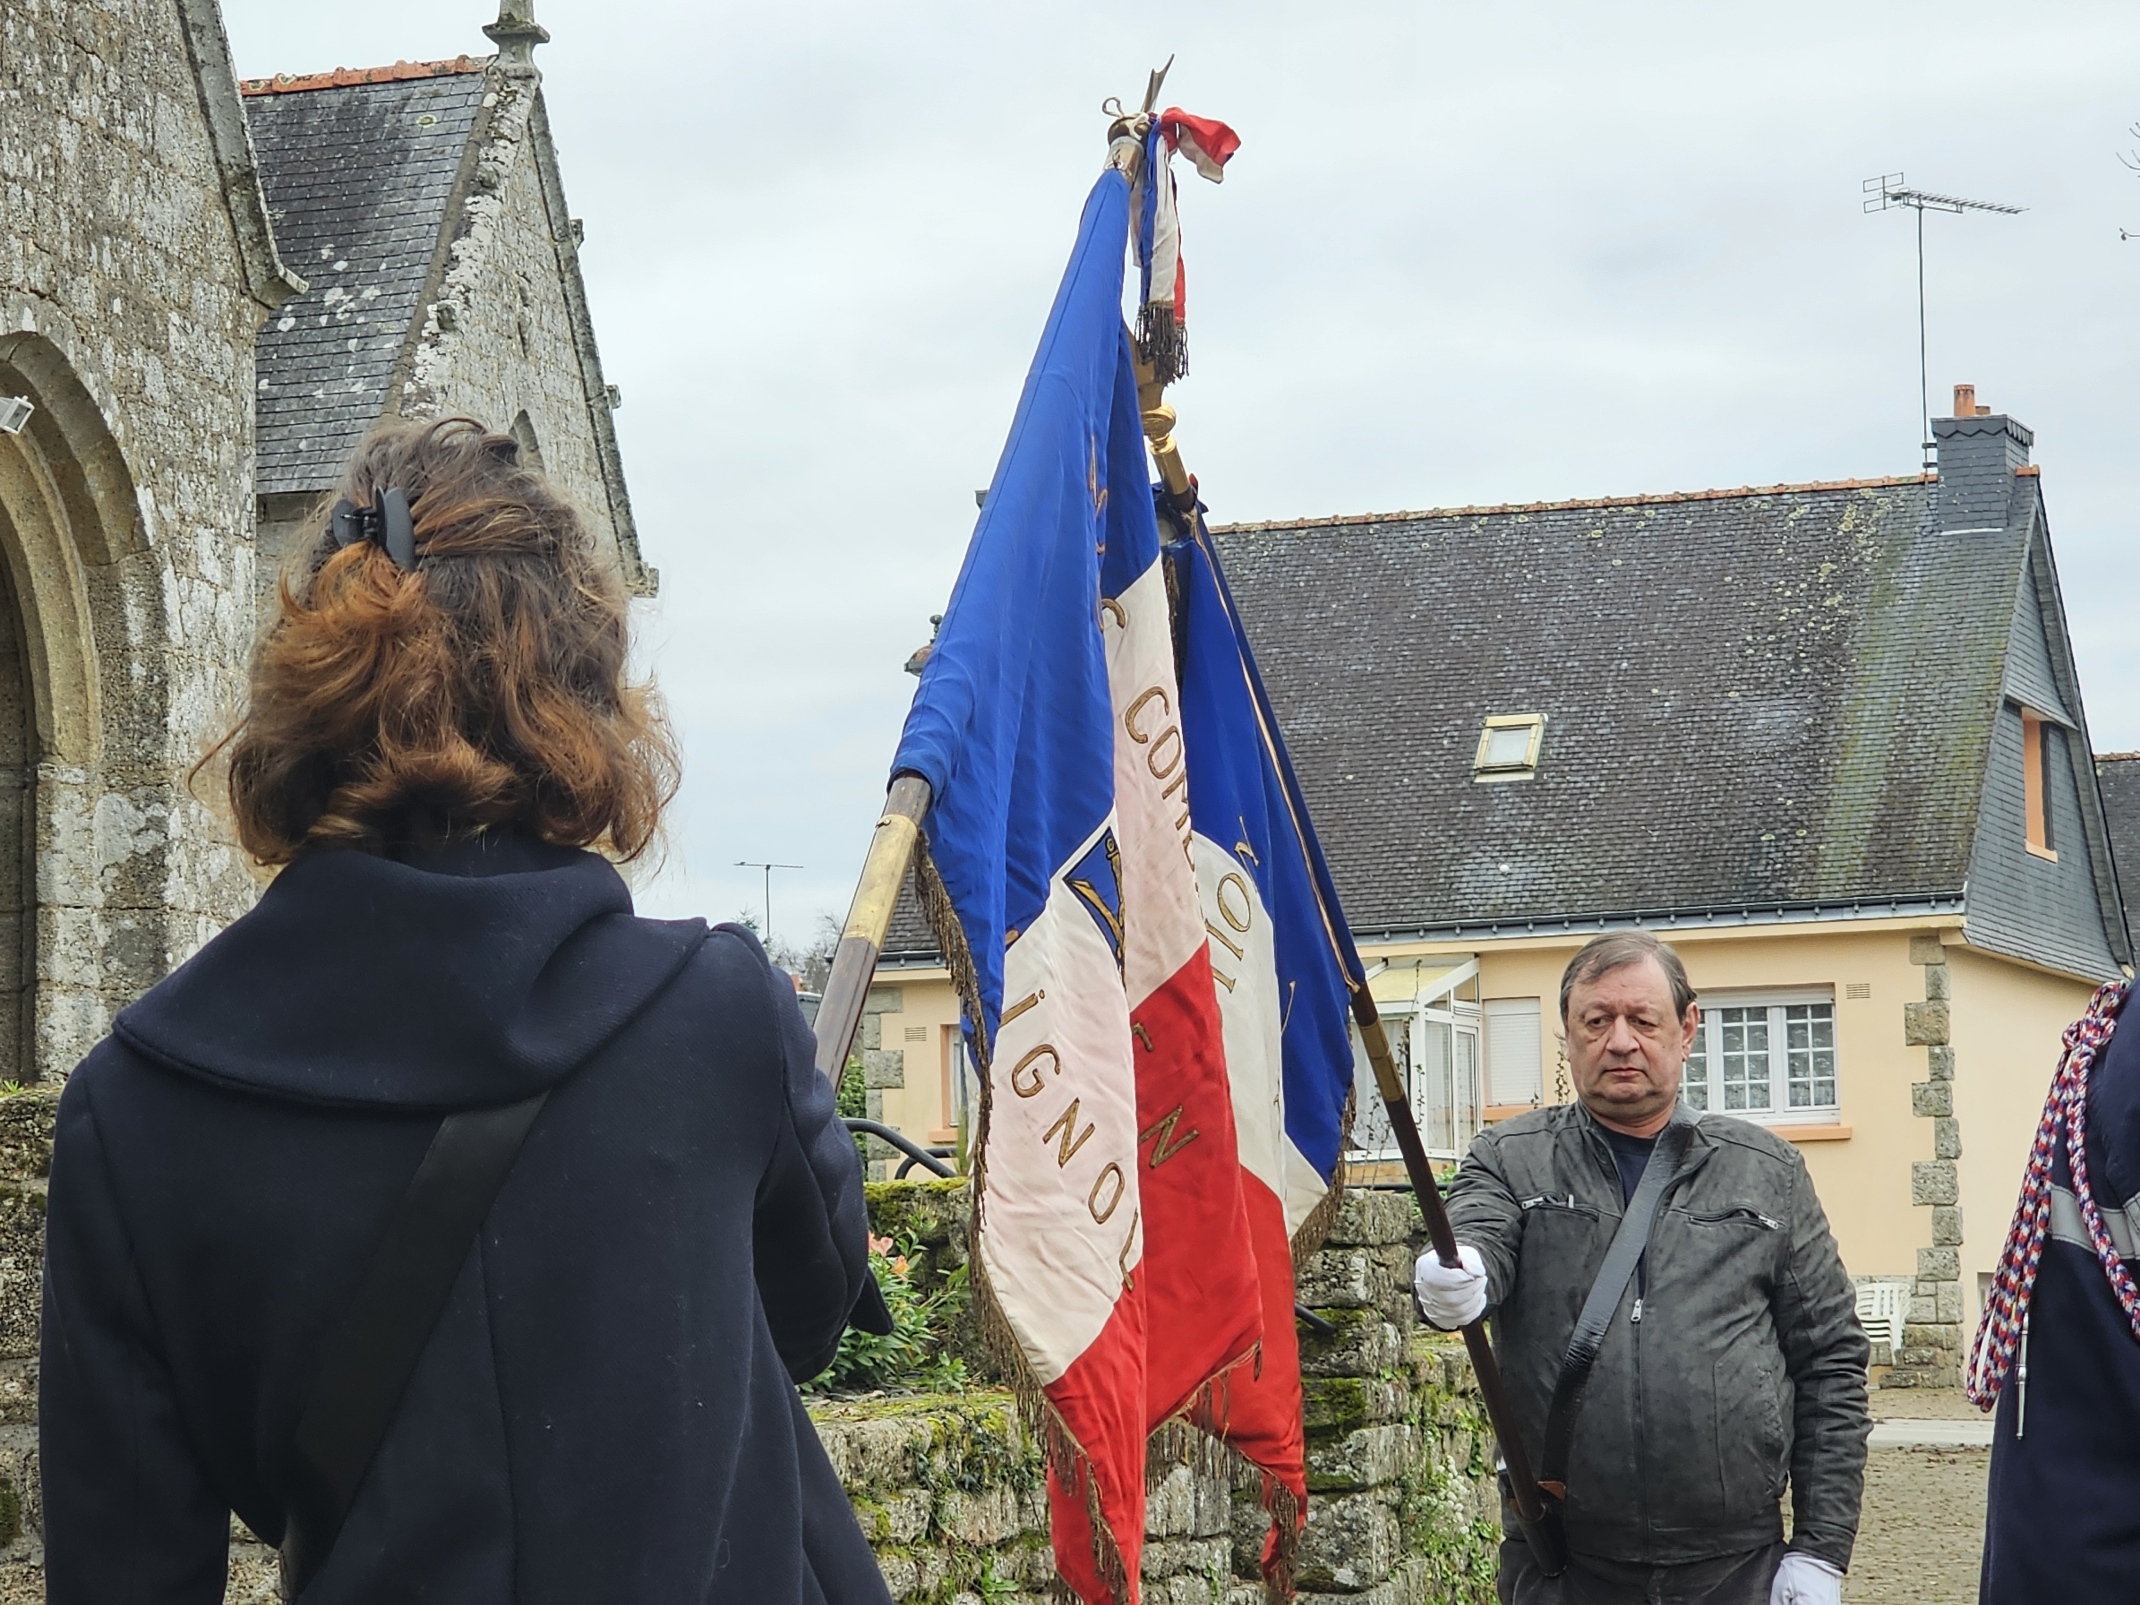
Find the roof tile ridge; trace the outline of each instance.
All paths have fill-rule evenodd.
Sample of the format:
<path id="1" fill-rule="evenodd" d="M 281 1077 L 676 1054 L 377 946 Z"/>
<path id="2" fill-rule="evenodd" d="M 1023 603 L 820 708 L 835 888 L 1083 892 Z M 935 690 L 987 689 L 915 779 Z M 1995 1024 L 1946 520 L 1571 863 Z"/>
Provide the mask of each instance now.
<path id="1" fill-rule="evenodd" d="M 2113 751 L 2093 754 L 2093 761 L 2098 765 L 2111 762 L 2127 762 L 2140 761 L 2140 751 Z"/>
<path id="2" fill-rule="evenodd" d="M 1486 504 L 1348 515 L 1322 515 L 1300 518 L 1219 524 L 1211 526 L 1214 533 L 1239 533 L 1361 526 L 1440 519 L 1596 509 L 1749 498 L 1761 496 L 1887 488 L 1936 482 L 1934 474 L 1918 474 L 1619 496 L 1596 496 L 1549 502 Z"/>
<path id="3" fill-rule="evenodd" d="M 241 93 L 250 97 L 324 89 L 420 80 L 430 78 L 482 73 L 493 63 L 494 56 L 471 56 L 465 54 L 446 60 L 414 62 L 400 60 L 390 65 L 367 68 L 336 68 L 329 71 L 302 75 L 280 74 L 267 78 L 241 80 Z"/>

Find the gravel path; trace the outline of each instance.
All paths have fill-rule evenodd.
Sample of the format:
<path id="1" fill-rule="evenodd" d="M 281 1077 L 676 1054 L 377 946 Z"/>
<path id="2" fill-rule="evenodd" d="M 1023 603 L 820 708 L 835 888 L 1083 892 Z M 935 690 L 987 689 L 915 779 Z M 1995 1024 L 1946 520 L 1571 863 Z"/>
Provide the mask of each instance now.
<path id="1" fill-rule="evenodd" d="M 1977 1595 L 1990 1450 L 1978 1448 L 1876 1449 L 1869 1454 L 1860 1532 L 1845 1593 L 1846 1605 L 1974 1605 Z"/>

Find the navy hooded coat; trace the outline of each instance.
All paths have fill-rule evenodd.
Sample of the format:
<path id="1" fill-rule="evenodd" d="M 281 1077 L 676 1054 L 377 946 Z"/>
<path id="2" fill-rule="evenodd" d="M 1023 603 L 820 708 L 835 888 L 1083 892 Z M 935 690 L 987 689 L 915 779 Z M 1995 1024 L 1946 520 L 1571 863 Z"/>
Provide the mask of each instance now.
<path id="1" fill-rule="evenodd" d="M 2071 1157 L 2062 1134 L 2054 1153 L 2051 1231 L 2043 1250 L 2028 1316 L 2022 1369 L 2011 1373 L 1999 1398 L 1988 1488 L 1987 1528 L 1979 1598 L 1982 1605 L 2089 1605 L 2140 1598 L 2140 1342 L 2086 1236 L 2073 1190 Z M 2091 1188 L 2118 1251 L 2129 1267 L 2140 1267 L 2140 1010 L 2126 1002 L 2109 1045 L 2090 1070 L 2085 1136 Z"/>
<path id="2" fill-rule="evenodd" d="M 216 1605 L 223 1598 L 229 1511 L 272 1543 L 283 1531 L 282 1467 L 312 1372 L 443 1113 L 552 1091 L 485 1223 L 340 1538 L 303 1605 L 426 1600 L 468 1605 L 880 1602 L 888 1595 L 791 1379 L 823 1369 L 869 1279 L 860 1170 L 791 992 L 744 930 L 635 919 L 624 882 L 601 857 L 506 836 L 399 861 L 349 849 L 309 854 L 283 871 L 258 904 L 120 1017 L 64 1089 L 51 1176 L 40 1405 L 48 1599 L 55 1605 Z"/>

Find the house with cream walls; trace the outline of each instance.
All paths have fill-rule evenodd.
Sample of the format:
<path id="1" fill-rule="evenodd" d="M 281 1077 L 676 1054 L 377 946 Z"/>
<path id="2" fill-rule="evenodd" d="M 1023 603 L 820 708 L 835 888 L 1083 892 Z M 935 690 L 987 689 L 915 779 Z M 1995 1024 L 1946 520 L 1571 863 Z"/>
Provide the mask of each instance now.
<path id="1" fill-rule="evenodd" d="M 1892 1287 L 1904 1322 L 1890 1382 L 1952 1385 L 2003 1239 L 2063 1028 L 2133 959 L 2028 427 L 1978 405 L 1966 385 L 1935 428 L 1937 472 L 1888 479 L 1232 525 L 1213 531 L 1431 1149 L 1453 1162 L 1482 1125 L 1570 1096 L 1558 1012 L 1558 978 L 1571 955 L 1596 933 L 1639 925 L 1676 945 L 1701 996 L 1704 1026 L 1684 1084 L 1695 1107 L 1761 1122 L 1801 1147 L 1853 1276 Z M 956 999 L 910 900 L 888 944 L 862 1047 L 872 1113 L 922 1140 L 957 1143 L 967 1075 Z M 1363 1076 L 1352 1173 L 1370 1180 L 1393 1155 L 1371 1082 Z"/>

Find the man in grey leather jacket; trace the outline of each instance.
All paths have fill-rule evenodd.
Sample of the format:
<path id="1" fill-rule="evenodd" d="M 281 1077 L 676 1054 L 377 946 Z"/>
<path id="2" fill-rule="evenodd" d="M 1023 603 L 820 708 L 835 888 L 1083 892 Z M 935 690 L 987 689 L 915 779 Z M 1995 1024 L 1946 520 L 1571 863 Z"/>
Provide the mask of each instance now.
<path id="1" fill-rule="evenodd" d="M 1561 1004 L 1578 1103 L 1526 1113 L 1482 1133 L 1461 1167 L 1448 1201 L 1464 1263 L 1450 1269 L 1429 1252 L 1414 1277 L 1423 1310 L 1436 1325 L 1458 1327 L 1491 1306 L 1496 1349 L 1533 1467 L 1539 1464 L 1550 1400 L 1577 1317 L 1651 1151 L 1668 1121 L 1693 1122 L 1684 1153 L 1663 1195 L 1644 1256 L 1608 1326 L 1576 1420 L 1562 1511 L 1572 1564 L 1557 1580 L 1540 1575 L 1509 1514 L 1499 1585 L 1503 1605 L 1621 1605 L 1667 1598 L 1691 1605 L 1838 1605 L 1858 1523 L 1867 1432 L 1867 1343 L 1827 1220 L 1797 1150 L 1758 1124 L 1689 1110 L 1677 1095 L 1700 1013 L 1677 954 L 1644 932 L 1599 937 L 1574 958 L 1563 980 Z M 1794 1530 L 1786 1548 L 1780 1502 L 1789 1484 Z"/>

